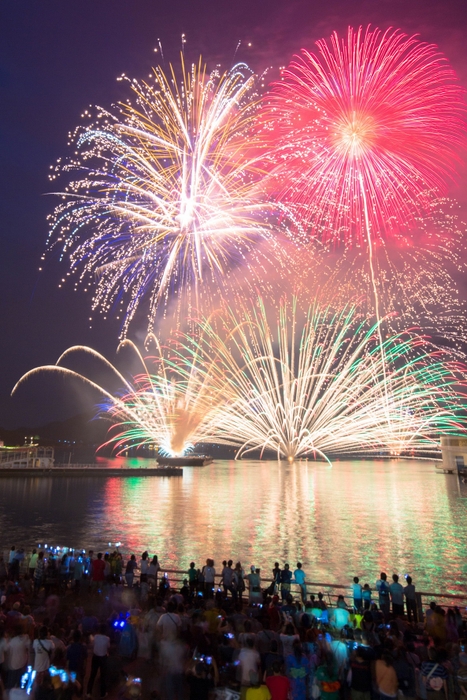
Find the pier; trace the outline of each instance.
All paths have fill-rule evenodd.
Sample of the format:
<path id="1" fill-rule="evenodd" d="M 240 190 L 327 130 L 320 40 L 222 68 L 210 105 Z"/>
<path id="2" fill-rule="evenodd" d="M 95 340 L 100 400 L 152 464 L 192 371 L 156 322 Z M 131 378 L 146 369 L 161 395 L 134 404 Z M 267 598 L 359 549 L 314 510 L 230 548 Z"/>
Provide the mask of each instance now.
<path id="1" fill-rule="evenodd" d="M 119 477 L 123 478 L 128 477 L 183 477 L 183 469 L 179 467 L 134 467 L 130 468 L 108 467 L 102 467 L 95 464 L 62 464 L 64 465 L 49 466 L 44 468 L 38 467 L 4 466 L 0 467 L 0 478 L 9 477 L 32 477 L 36 478 L 65 477 Z"/>

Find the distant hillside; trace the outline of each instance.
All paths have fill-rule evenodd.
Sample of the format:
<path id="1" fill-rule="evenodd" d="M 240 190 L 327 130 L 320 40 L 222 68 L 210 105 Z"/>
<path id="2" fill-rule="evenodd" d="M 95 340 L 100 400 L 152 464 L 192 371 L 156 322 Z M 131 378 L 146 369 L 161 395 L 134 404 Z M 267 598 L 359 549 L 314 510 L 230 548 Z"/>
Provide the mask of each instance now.
<path id="1" fill-rule="evenodd" d="M 79 446 L 94 446 L 104 441 L 110 423 L 103 420 L 93 420 L 96 412 L 92 411 L 78 415 L 63 421 L 54 421 L 38 427 L 21 427 L 14 430 L 0 429 L 0 440 L 4 441 L 5 445 L 23 445 L 25 437 L 35 437 L 42 445 L 59 445 L 64 443 L 73 443 Z"/>

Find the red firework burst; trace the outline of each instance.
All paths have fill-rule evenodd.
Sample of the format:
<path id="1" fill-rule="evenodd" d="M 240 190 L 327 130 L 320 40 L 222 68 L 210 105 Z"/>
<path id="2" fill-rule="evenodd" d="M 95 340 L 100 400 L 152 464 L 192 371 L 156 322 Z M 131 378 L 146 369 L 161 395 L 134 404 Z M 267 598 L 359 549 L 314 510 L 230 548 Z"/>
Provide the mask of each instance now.
<path id="1" fill-rule="evenodd" d="M 308 231 L 327 243 L 362 244 L 362 239 L 382 237 L 399 232 L 423 211 L 428 200 L 445 193 L 448 182 L 454 180 L 460 159 L 459 153 L 465 146 L 466 122 L 465 94 L 453 70 L 435 46 L 424 43 L 397 30 L 349 29 L 345 40 L 334 33 L 329 44 L 323 40 L 316 42 L 319 50 L 317 55 L 304 50 L 291 63 L 264 99 L 262 134 L 266 133 L 273 163 L 271 185 L 275 196 L 294 210 Z"/>

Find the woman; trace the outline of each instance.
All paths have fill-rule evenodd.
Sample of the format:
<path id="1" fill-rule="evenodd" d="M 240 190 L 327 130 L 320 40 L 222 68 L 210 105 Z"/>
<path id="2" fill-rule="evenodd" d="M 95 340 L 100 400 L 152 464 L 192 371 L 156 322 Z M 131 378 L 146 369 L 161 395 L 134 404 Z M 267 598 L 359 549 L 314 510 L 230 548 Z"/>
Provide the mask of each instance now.
<path id="1" fill-rule="evenodd" d="M 317 668 L 315 678 L 321 693 L 321 700 L 339 700 L 339 692 L 341 685 L 338 676 L 338 670 L 333 657 L 332 653 L 327 653 L 324 663 Z"/>
<path id="2" fill-rule="evenodd" d="M 394 659 L 391 653 L 387 652 L 382 653 L 382 657 L 375 662 L 375 682 L 377 690 L 379 694 L 380 700 L 392 700 L 398 697 L 398 691 L 399 687 L 397 675 L 394 666 Z"/>
<path id="3" fill-rule="evenodd" d="M 296 641 L 300 642 L 299 635 L 293 623 L 289 622 L 285 624 L 283 629 L 280 635 L 280 640 L 282 644 L 284 658 L 293 653 L 293 646 Z"/>
<path id="4" fill-rule="evenodd" d="M 138 569 L 135 555 L 131 555 L 130 559 L 127 563 L 125 573 L 125 577 L 128 587 L 131 588 L 133 587 L 134 575 L 135 570 Z"/>
<path id="5" fill-rule="evenodd" d="M 303 653 L 301 644 L 299 640 L 295 640 L 293 644 L 292 653 L 286 656 L 286 674 L 290 680 L 292 700 L 306 700 L 308 680 L 310 673 L 310 665 L 308 659 Z"/>

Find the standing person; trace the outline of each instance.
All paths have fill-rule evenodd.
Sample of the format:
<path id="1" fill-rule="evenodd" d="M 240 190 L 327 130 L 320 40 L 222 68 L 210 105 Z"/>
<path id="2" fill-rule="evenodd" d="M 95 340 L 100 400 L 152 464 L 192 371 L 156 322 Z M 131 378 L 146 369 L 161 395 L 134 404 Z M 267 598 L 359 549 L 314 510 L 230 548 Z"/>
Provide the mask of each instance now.
<path id="1" fill-rule="evenodd" d="M 256 569 L 256 568 L 253 564 L 250 568 L 250 573 L 245 577 L 249 583 L 249 603 L 261 603 L 262 599 L 260 573 L 260 569 Z"/>
<path id="2" fill-rule="evenodd" d="M 242 597 L 246 587 L 244 579 L 245 577 L 245 573 L 242 567 L 241 562 L 237 562 L 234 571 L 236 582 L 236 588 L 239 600 L 242 602 Z"/>
<path id="3" fill-rule="evenodd" d="M 150 586 L 153 590 L 157 590 L 157 580 L 158 574 L 161 569 L 158 559 L 157 555 L 154 555 L 151 562 L 149 566 L 148 575 L 148 579 Z"/>
<path id="4" fill-rule="evenodd" d="M 365 583 L 362 590 L 362 597 L 364 609 L 365 611 L 370 610 L 371 602 L 371 589 L 368 583 Z"/>
<path id="5" fill-rule="evenodd" d="M 281 596 L 282 600 L 286 600 L 288 594 L 289 596 L 292 577 L 292 573 L 290 570 L 289 564 L 285 562 L 284 568 L 281 572 Z"/>
<path id="6" fill-rule="evenodd" d="M 140 563 L 140 583 L 147 583 L 148 581 L 149 568 L 150 564 L 148 557 L 148 553 L 146 550 L 142 555 Z"/>
<path id="7" fill-rule="evenodd" d="M 28 663 L 29 657 L 30 640 L 28 635 L 24 634 L 21 625 L 16 625 L 13 631 L 13 635 L 8 644 L 8 667 L 6 687 L 8 689 L 20 686 L 21 678 L 25 671 Z"/>
<path id="8" fill-rule="evenodd" d="M 84 561 L 82 556 L 78 556 L 75 561 L 73 573 L 74 589 L 76 594 L 79 594 L 81 586 L 82 579 L 84 574 Z"/>
<path id="9" fill-rule="evenodd" d="M 292 700 L 306 700 L 307 692 L 308 679 L 310 675 L 310 664 L 308 658 L 303 653 L 301 644 L 299 640 L 294 640 L 292 653 L 285 657 L 286 665 L 286 672 L 291 684 L 291 694 Z"/>
<path id="10" fill-rule="evenodd" d="M 391 597 L 392 605 L 392 611 L 394 618 L 404 615 L 404 608 L 403 601 L 404 591 L 403 587 L 399 582 L 399 578 L 397 574 L 393 574 L 392 578 L 393 580 L 389 587 Z"/>
<path id="11" fill-rule="evenodd" d="M 417 624 L 418 622 L 418 614 L 416 600 L 416 595 L 415 586 L 412 582 L 412 578 L 409 576 L 406 577 L 407 584 L 404 588 L 404 594 L 406 601 L 407 615 L 409 623 L 413 622 Z"/>
<path id="12" fill-rule="evenodd" d="M 29 574 L 31 578 L 34 578 L 34 574 L 37 563 L 38 558 L 38 554 L 36 549 L 34 548 L 32 551 L 31 558 L 30 556 L 28 567 L 29 565 Z"/>
<path id="13" fill-rule="evenodd" d="M 271 695 L 271 700 L 288 700 L 290 688 L 290 681 L 282 672 L 282 664 L 278 661 L 274 661 L 272 665 L 272 675 L 266 676 L 266 683 Z"/>
<path id="14" fill-rule="evenodd" d="M 371 666 L 370 661 L 363 656 L 363 647 L 357 647 L 351 659 L 349 673 L 347 679 L 350 686 L 351 700 L 371 700 L 372 680 Z"/>
<path id="15" fill-rule="evenodd" d="M 91 579 L 92 581 L 92 589 L 98 590 L 102 588 L 103 583 L 105 579 L 105 563 L 101 556 L 103 556 L 100 551 L 97 555 L 97 559 L 93 562 Z"/>
<path id="16" fill-rule="evenodd" d="M 306 575 L 302 568 L 302 563 L 297 561 L 297 567 L 294 572 L 293 576 L 295 583 L 299 585 L 300 589 L 301 597 L 302 602 L 305 604 L 306 600 Z"/>
<path id="17" fill-rule="evenodd" d="M 106 682 L 107 664 L 107 658 L 110 646 L 110 639 L 106 633 L 107 629 L 105 624 L 99 625 L 99 631 L 95 636 L 93 642 L 93 652 L 91 664 L 91 673 L 88 681 L 87 690 L 87 698 L 91 698 L 94 682 L 100 670 L 100 695 L 101 699 L 105 698 L 107 694 Z"/>
<path id="18" fill-rule="evenodd" d="M 434 647 L 430 647 L 428 651 L 429 660 L 422 663 L 421 668 L 421 679 L 422 685 L 426 690 L 427 700 L 448 700 L 448 688 L 447 683 L 448 677 L 448 673 L 446 669 L 437 659 L 437 651 Z"/>
<path id="19" fill-rule="evenodd" d="M 398 688 L 399 690 L 397 675 L 394 666 L 394 660 L 392 654 L 386 651 L 382 653 L 382 657 L 375 662 L 375 684 L 381 700 L 391 700 L 398 697 Z"/>
<path id="20" fill-rule="evenodd" d="M 182 624 L 179 616 L 176 612 L 176 606 L 174 602 L 170 601 L 168 604 L 166 613 L 162 614 L 157 623 L 156 628 L 159 634 L 161 640 L 166 642 L 175 640 L 178 636 Z"/>
<path id="21" fill-rule="evenodd" d="M 66 653 L 66 657 L 69 671 L 76 673 L 77 679 L 81 686 L 83 685 L 86 667 L 87 653 L 87 647 L 82 641 L 82 633 L 78 630 L 74 630 L 72 643 L 67 648 Z"/>
<path id="22" fill-rule="evenodd" d="M 48 630 L 46 626 L 42 626 L 39 631 L 38 638 L 33 641 L 33 650 L 35 655 L 34 660 L 34 669 L 37 675 L 36 679 L 37 685 L 41 684 L 45 673 L 49 668 L 51 664 L 51 660 L 55 647 L 55 646 L 52 640 L 48 638 Z"/>
<path id="23" fill-rule="evenodd" d="M 250 684 L 250 673 L 259 674 L 261 666 L 260 656 L 257 650 L 254 649 L 254 643 L 251 638 L 247 638 L 245 648 L 241 649 L 238 658 L 238 663 L 240 672 L 241 692 L 241 700 L 246 699 L 246 692 Z"/>
<path id="24" fill-rule="evenodd" d="M 275 562 L 274 567 L 272 571 L 272 576 L 274 584 L 274 593 L 278 593 L 279 589 L 280 589 L 281 575 L 281 570 L 278 562 Z"/>
<path id="25" fill-rule="evenodd" d="M 233 561 L 229 560 L 222 570 L 222 582 L 224 590 L 225 596 L 230 590 L 234 603 L 237 599 L 237 594 L 236 587 L 234 587 L 234 571 L 232 568 Z"/>
<path id="26" fill-rule="evenodd" d="M 215 576 L 214 559 L 207 558 L 205 566 L 203 566 L 202 572 L 204 579 L 204 592 L 206 598 L 211 598 L 213 595 L 215 580 Z"/>
<path id="27" fill-rule="evenodd" d="M 381 571 L 380 578 L 376 583 L 376 589 L 378 593 L 379 599 L 379 606 L 384 616 L 385 620 L 389 620 L 390 608 L 389 586 L 387 582 L 387 574 Z"/>
<path id="28" fill-rule="evenodd" d="M 195 562 L 191 562 L 190 567 L 187 572 L 189 584 L 190 592 L 192 597 L 196 591 L 197 587 L 199 572 L 196 568 Z"/>
<path id="29" fill-rule="evenodd" d="M 40 589 L 45 579 L 45 567 L 44 552 L 40 550 L 38 557 L 34 574 L 34 588 L 37 594 Z"/>
<path id="30" fill-rule="evenodd" d="M 134 554 L 132 554 L 129 560 L 126 565 L 125 573 L 125 577 L 128 587 L 131 588 L 133 587 L 134 575 L 135 571 L 138 567 L 137 566 L 136 558 Z"/>
<path id="31" fill-rule="evenodd" d="M 363 608 L 363 592 L 361 584 L 359 583 L 359 579 L 356 575 L 353 579 L 352 590 L 354 602 L 354 607 L 357 612 Z"/>
<path id="32" fill-rule="evenodd" d="M 339 693 L 341 686 L 338 676 L 338 670 L 332 653 L 328 651 L 322 664 L 316 670 L 315 678 L 320 689 L 321 693 L 321 700 L 339 700 Z"/>

